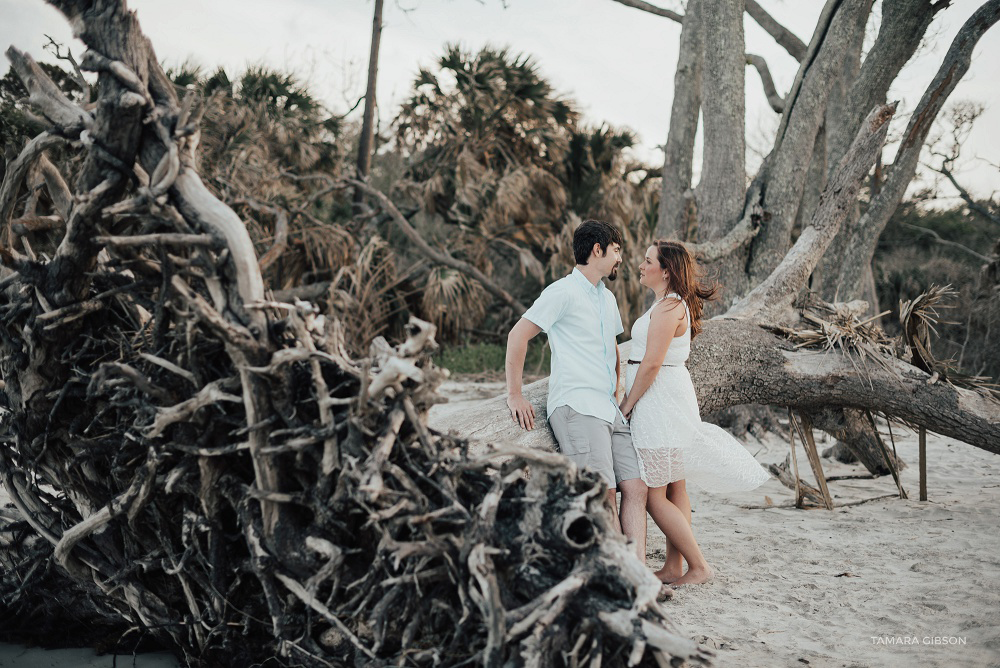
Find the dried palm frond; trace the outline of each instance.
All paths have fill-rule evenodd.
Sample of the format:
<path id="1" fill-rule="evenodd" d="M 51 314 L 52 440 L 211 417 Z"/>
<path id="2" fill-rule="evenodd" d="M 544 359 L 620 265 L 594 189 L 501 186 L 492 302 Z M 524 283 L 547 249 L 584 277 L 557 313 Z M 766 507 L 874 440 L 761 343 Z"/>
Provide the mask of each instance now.
<path id="1" fill-rule="evenodd" d="M 482 207 L 484 199 L 493 188 L 497 181 L 496 173 L 481 163 L 473 151 L 466 146 L 459 154 L 456 160 L 454 180 L 455 184 L 455 202 L 451 209 L 465 208 L 464 217 L 474 216 Z"/>
<path id="2" fill-rule="evenodd" d="M 435 267 L 429 273 L 421 302 L 422 314 L 430 319 L 439 330 L 447 331 L 453 334 L 478 324 L 486 315 L 486 306 L 492 301 L 479 283 L 460 272 L 446 267 Z"/>
<path id="3" fill-rule="evenodd" d="M 955 324 L 941 319 L 939 309 L 954 308 L 954 304 L 946 303 L 958 295 L 958 291 L 949 285 L 945 286 L 932 285 L 929 289 L 912 300 L 900 301 L 899 306 L 902 337 L 910 356 L 910 363 L 932 375 L 932 382 L 941 379 L 953 385 L 990 393 L 1000 398 L 1000 386 L 987 377 L 967 374 L 960 371 L 955 359 L 939 360 L 933 355 L 931 343 L 931 333 L 938 334 L 935 324 Z"/>
<path id="4" fill-rule="evenodd" d="M 396 258 L 388 244 L 378 236 L 373 236 L 362 249 L 354 262 L 341 267 L 333 278 L 328 299 L 328 312 L 340 314 L 345 330 L 350 333 L 350 352 L 365 350 L 375 338 L 389 333 L 394 319 L 405 310 L 405 295 L 400 292 L 400 285 L 406 279 L 397 275 Z"/>
<path id="5" fill-rule="evenodd" d="M 886 311 L 875 316 L 864 318 L 869 304 L 859 300 L 846 303 L 831 304 L 812 295 L 801 313 L 803 319 L 816 327 L 799 329 L 777 328 L 780 332 L 796 344 L 795 348 L 811 348 L 827 351 L 838 350 L 848 358 L 860 373 L 865 373 L 871 362 L 896 376 L 896 371 L 891 361 L 895 356 L 895 341 L 885 333 L 876 321 L 890 311 Z"/>
<path id="6" fill-rule="evenodd" d="M 531 179 L 527 170 L 519 168 L 508 169 L 498 183 L 496 191 L 496 206 L 508 216 L 519 219 L 527 219 L 531 217 Z"/>
<path id="7" fill-rule="evenodd" d="M 435 212 L 437 207 L 437 198 L 445 194 L 446 186 L 446 182 L 445 177 L 439 173 L 434 175 L 420 184 L 420 194 L 425 212 L 431 213 Z"/>

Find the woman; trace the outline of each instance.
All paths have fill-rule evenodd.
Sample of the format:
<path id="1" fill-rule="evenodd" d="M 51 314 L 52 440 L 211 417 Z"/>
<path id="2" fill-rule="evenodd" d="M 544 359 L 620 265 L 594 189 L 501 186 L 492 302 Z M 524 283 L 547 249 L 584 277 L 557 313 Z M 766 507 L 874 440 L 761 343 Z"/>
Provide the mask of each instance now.
<path id="1" fill-rule="evenodd" d="M 756 488 L 771 477 L 736 439 L 717 426 L 701 422 L 694 386 L 685 364 L 690 351 L 691 339 L 700 332 L 703 301 L 716 297 L 717 287 L 701 282 L 693 259 L 682 243 L 658 241 L 648 248 L 639 270 L 641 284 L 653 290 L 656 298 L 651 308 L 633 324 L 631 353 L 626 368 L 626 396 L 620 407 L 630 424 L 634 445 L 638 453 L 642 478 L 649 487 L 647 510 L 668 539 L 667 559 L 656 575 L 664 582 L 679 584 L 706 583 L 713 575 L 690 530 L 691 508 L 685 485 L 688 479 L 709 492 L 745 491 Z M 682 556 L 688 563 L 688 573 L 683 573 Z"/>

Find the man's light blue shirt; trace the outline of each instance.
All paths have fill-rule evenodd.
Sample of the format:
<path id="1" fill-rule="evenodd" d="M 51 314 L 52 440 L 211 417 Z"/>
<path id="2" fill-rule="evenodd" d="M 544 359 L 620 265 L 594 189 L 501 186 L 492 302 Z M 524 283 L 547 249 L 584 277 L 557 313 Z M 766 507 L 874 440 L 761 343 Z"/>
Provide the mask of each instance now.
<path id="1" fill-rule="evenodd" d="M 548 417 L 560 406 L 567 405 L 579 413 L 593 416 L 613 424 L 619 409 L 614 394 L 617 383 L 615 374 L 616 354 L 616 336 L 624 331 L 620 313 L 614 296 L 600 280 L 595 287 L 577 268 L 572 273 L 546 287 L 523 317 L 535 324 L 547 334 L 552 353 L 547 405 Z"/>

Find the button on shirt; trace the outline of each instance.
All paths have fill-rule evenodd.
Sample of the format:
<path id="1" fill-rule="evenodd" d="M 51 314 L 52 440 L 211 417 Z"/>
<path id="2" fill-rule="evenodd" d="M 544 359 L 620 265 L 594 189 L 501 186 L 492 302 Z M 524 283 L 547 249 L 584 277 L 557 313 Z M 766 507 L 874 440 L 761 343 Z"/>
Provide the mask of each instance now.
<path id="1" fill-rule="evenodd" d="M 543 330 L 548 336 L 552 353 L 547 405 L 547 416 L 560 406 L 567 405 L 579 413 L 592 416 L 613 423 L 619 410 L 614 394 L 617 383 L 615 373 L 616 351 L 616 336 L 624 331 L 617 303 L 612 293 L 600 280 L 595 287 L 577 268 L 572 273 L 548 286 L 523 316 Z"/>

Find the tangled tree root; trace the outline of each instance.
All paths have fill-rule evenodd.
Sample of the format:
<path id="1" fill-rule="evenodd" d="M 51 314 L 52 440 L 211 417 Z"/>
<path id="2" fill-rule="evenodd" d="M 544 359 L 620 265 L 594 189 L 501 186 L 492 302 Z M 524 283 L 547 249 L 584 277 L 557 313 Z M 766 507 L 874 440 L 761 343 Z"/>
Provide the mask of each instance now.
<path id="1" fill-rule="evenodd" d="M 656 598 L 661 586 L 609 524 L 603 483 L 553 454 L 501 449 L 472 457 L 465 441 L 428 430 L 426 416 L 444 372 L 433 366 L 434 329 L 414 319 L 407 339 L 395 348 L 378 339 L 365 360 L 348 356 L 341 326 L 306 303 L 267 301 L 257 261 L 243 222 L 209 193 L 196 172 L 198 100 L 180 101 L 123 0 L 54 1 L 89 46 L 81 65 L 98 73 L 99 98 L 91 111 L 69 102 L 27 54 L 8 51 L 39 112 L 54 124 L 7 169 L 0 195 L 2 226 L 20 201 L 51 223 L 45 229 L 11 225 L 10 244 L 0 255 L 0 370 L 3 374 L 0 479 L 14 504 L 0 510 L 0 617 L 6 630 L 54 627 L 153 637 L 194 665 L 249 665 L 272 659 L 283 665 L 534 666 L 663 665 L 681 660 L 706 661 L 710 653 L 674 631 Z M 65 145 L 84 157 L 63 164 L 75 177 L 46 179 L 47 196 L 27 196 L 30 168 L 53 145 Z"/>

